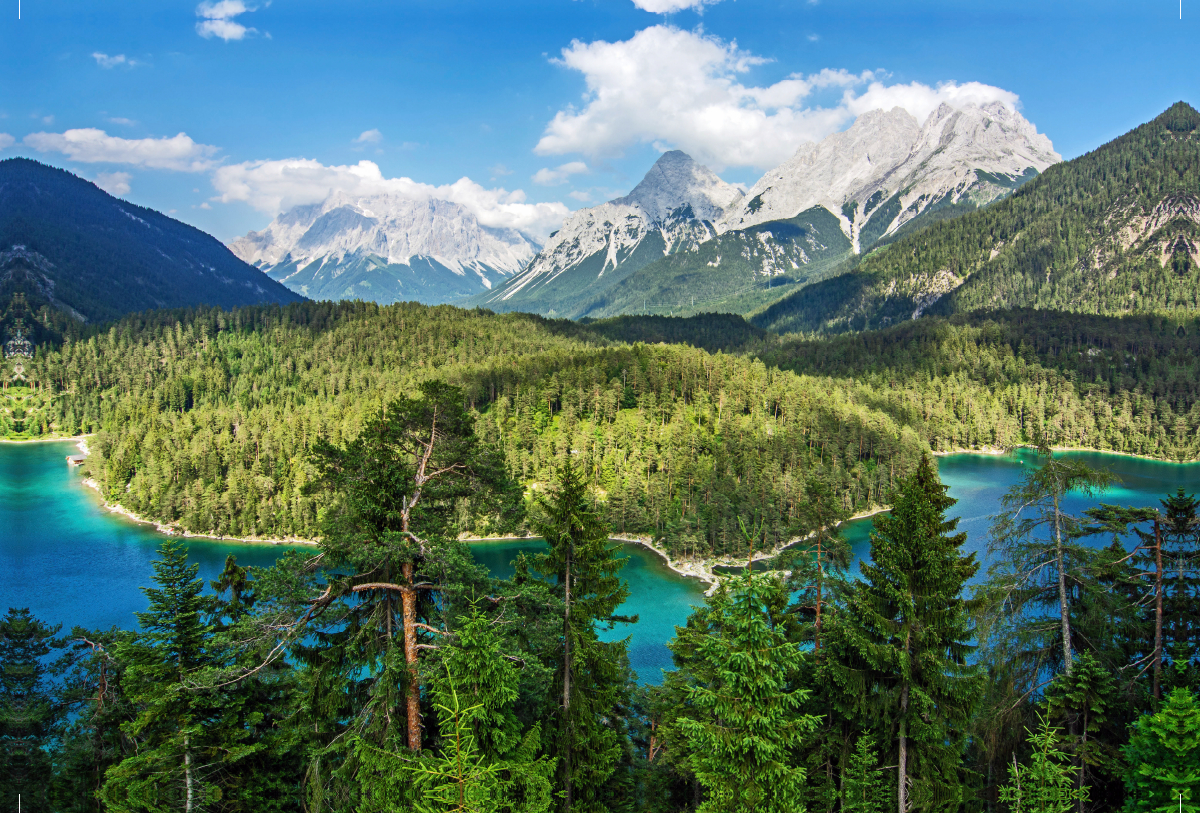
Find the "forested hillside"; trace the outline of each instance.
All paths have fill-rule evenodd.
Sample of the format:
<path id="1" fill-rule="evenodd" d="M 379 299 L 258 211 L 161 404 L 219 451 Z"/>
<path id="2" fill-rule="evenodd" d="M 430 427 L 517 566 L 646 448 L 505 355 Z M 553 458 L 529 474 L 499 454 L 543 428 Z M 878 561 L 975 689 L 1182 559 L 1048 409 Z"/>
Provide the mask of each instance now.
<path id="1" fill-rule="evenodd" d="M 618 344 L 571 323 L 442 307 L 304 304 L 285 307 L 157 313 L 126 318 L 99 335 L 65 344 L 24 364 L 37 392 L 54 394 L 41 418 L 26 417 L 27 431 L 96 431 L 88 466 L 108 497 L 137 512 L 193 531 L 265 536 L 317 534 L 319 499 L 304 492 L 315 475 L 307 455 L 318 440 L 341 444 L 356 437 L 368 418 L 390 400 L 433 378 L 460 387 L 486 442 L 502 449 L 508 471 L 524 485 L 547 482 L 554 467 L 570 456 L 601 489 L 607 520 L 615 531 L 665 536 L 674 551 L 702 557 L 739 549 L 737 515 L 754 515 L 767 523 L 773 543 L 795 535 L 803 485 L 813 477 L 828 483 L 851 512 L 883 503 L 896 478 L 914 466 L 927 442 L 867 403 L 872 394 L 849 383 L 819 380 L 769 369 L 757 360 L 675 345 Z"/>
<path id="2" fill-rule="evenodd" d="M 282 303 L 297 301 L 302 298 L 240 260 L 212 236 L 160 213 L 110 196 L 93 184 L 66 171 L 21 158 L 0 161 L 0 295 L 6 303 L 15 291 L 24 294 L 33 309 L 48 306 L 77 319 L 101 322 L 138 310 L 206 304 L 227 307 L 267 302 Z"/>
<path id="3" fill-rule="evenodd" d="M 949 314 L 981 309 L 1030 307 L 1096 314 L 1150 313 L 1167 315 L 1197 311 L 1200 302 L 1200 113 L 1182 101 L 1154 120 L 1082 157 L 1054 166 L 1008 198 L 976 212 L 942 222 L 864 256 L 852 271 L 797 291 L 752 317 L 757 325 L 775 331 L 844 331 L 883 327 L 927 313 Z"/>
<path id="4" fill-rule="evenodd" d="M 507 471 L 526 487 L 547 482 L 554 467 L 570 456 L 596 484 L 613 531 L 654 535 L 678 555 L 707 557 L 739 550 L 738 515 L 764 521 L 773 545 L 799 533 L 803 490 L 813 481 L 828 485 L 848 512 L 884 504 L 897 477 L 911 470 L 922 451 L 1012 445 L 1047 438 L 1051 443 L 1190 460 L 1200 454 L 1195 389 L 1198 325 L 1155 319 L 1116 320 L 1028 313 L 919 322 L 886 332 L 827 341 L 777 340 L 730 316 L 619 318 L 587 324 L 420 305 L 300 304 L 284 307 L 163 312 L 134 316 L 23 361 L 28 386 L 9 386 L 2 429 L 26 436 L 96 432 L 88 467 L 110 499 L 146 516 L 193 531 L 231 535 L 312 536 L 317 532 L 319 500 L 305 491 L 314 476 L 308 456 L 316 441 L 347 442 L 388 401 L 434 378 L 460 388 L 482 438 L 503 452 Z"/>

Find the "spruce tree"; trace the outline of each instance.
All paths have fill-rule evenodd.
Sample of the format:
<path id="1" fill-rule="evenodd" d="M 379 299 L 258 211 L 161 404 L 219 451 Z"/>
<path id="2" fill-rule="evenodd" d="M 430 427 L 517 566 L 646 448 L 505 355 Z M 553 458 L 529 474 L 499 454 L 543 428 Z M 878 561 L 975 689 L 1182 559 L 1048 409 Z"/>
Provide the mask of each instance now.
<path id="1" fill-rule="evenodd" d="M 841 813 L 884 813 L 887 794 L 885 776 L 878 766 L 878 759 L 873 738 L 867 736 L 859 737 L 855 751 L 850 758 L 844 774 L 841 795 Z"/>
<path id="2" fill-rule="evenodd" d="M 1192 693 L 1184 688 L 1172 690 L 1157 713 L 1143 716 L 1138 722 L 1124 751 L 1129 767 L 1125 781 L 1127 793 L 1126 813 L 1162 813 L 1181 810 L 1185 813 L 1200 813 L 1200 704 Z"/>
<path id="3" fill-rule="evenodd" d="M 136 745 L 136 752 L 108 769 L 101 797 L 110 810 L 122 812 L 180 810 L 190 813 L 206 805 L 215 786 L 209 781 L 212 743 L 208 726 L 211 710 L 207 693 L 196 691 L 193 683 L 203 669 L 211 664 L 205 644 L 212 629 L 203 622 L 204 602 L 197 564 L 187 564 L 187 549 L 173 537 L 164 542 L 153 566 L 155 587 L 142 588 L 150 603 L 148 611 L 136 613 L 142 632 L 118 645 L 117 656 L 126 666 L 124 686 L 129 701 L 136 709 L 136 716 L 121 728 Z"/>
<path id="4" fill-rule="evenodd" d="M 555 678 L 555 715 L 559 721 L 553 732 L 553 754 L 558 760 L 559 781 L 563 794 L 564 811 L 605 811 L 617 798 L 611 783 L 625 749 L 625 726 L 619 711 L 630 701 L 625 669 L 627 640 L 602 643 L 595 628 L 637 621 L 615 613 L 630 593 L 627 585 L 619 575 L 627 560 L 618 556 L 619 547 L 608 542 L 608 530 L 588 494 L 587 486 L 569 459 L 559 468 L 557 485 L 549 495 L 537 497 L 538 514 L 532 523 L 534 532 L 546 540 L 548 552 L 531 557 L 535 568 L 544 576 L 553 578 L 555 595 L 562 603 L 562 648 Z"/>
<path id="5" fill-rule="evenodd" d="M 713 632 L 692 642 L 695 650 L 688 654 L 706 665 L 707 680 L 696 680 L 685 688 L 685 704 L 672 724 L 681 732 L 686 743 L 689 764 L 706 794 L 696 813 L 739 813 L 748 809 L 765 813 L 802 813 L 805 771 L 796 758 L 817 724 L 817 719 L 801 711 L 809 691 L 795 685 L 804 655 L 773 621 L 769 606 L 782 603 L 783 585 L 777 578 L 748 574 L 729 578 L 709 600 L 704 615 Z"/>
<path id="6" fill-rule="evenodd" d="M 877 516 L 871 538 L 871 561 L 861 564 L 863 579 L 849 588 L 845 606 L 830 629 L 829 673 L 839 690 L 842 713 L 866 728 L 875 728 L 895 744 L 892 751 L 898 763 L 897 811 L 956 809 L 963 795 L 960 775 L 966 728 L 981 693 L 983 675 L 978 667 L 968 663 L 974 633 L 962 589 L 978 568 L 973 554 L 961 555 L 966 533 L 954 533 L 958 520 L 947 520 L 944 513 L 956 502 L 947 495 L 933 462 L 926 456 L 913 474 L 900 482 L 889 514 Z"/>
<path id="7" fill-rule="evenodd" d="M 1078 786 L 1076 772 L 1059 746 L 1059 732 L 1043 717 L 1036 732 L 1030 732 L 1028 740 L 1033 749 L 1029 766 L 1022 768 L 1017 764 L 1015 755 L 1009 769 L 1009 782 L 1000 788 L 999 799 L 1010 805 L 1010 813 L 1069 813 L 1088 800 L 1088 788 Z"/>
<path id="8" fill-rule="evenodd" d="M 15 808 L 20 794 L 23 809 L 37 812 L 51 810 L 47 795 L 52 771 L 49 749 L 56 725 L 61 717 L 48 670 L 47 657 L 62 644 L 57 635 L 59 628 L 49 626 L 33 617 L 28 609 L 10 608 L 0 623 L 0 798 L 5 806 Z"/>

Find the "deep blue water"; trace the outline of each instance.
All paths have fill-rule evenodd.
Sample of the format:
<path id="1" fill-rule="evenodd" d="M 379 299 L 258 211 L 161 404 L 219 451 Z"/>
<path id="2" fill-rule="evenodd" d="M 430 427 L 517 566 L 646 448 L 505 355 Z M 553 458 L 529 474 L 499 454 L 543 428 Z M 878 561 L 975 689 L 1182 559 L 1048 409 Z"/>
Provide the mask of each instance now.
<path id="1" fill-rule="evenodd" d="M 95 628 L 136 626 L 133 612 L 146 609 L 146 600 L 140 589 L 150 583 L 154 553 L 164 538 L 150 527 L 105 511 L 97 494 L 83 485 L 78 470 L 67 467 L 64 457 L 77 451 L 70 442 L 30 444 L 0 444 L 0 611 L 9 606 L 29 607 L 36 616 L 48 622 Z M 638 546 L 624 546 L 629 562 L 623 573 L 631 585 L 631 597 L 620 612 L 640 615 L 638 624 L 604 633 L 607 639 L 631 635 L 630 658 L 641 679 L 658 682 L 660 668 L 670 668 L 670 656 L 665 644 L 674 634 L 674 626 L 685 623 L 690 607 L 703 601 L 702 584 L 673 574 L 656 555 Z M 1011 457 L 956 455 L 939 458 L 940 474 L 958 503 L 952 513 L 962 517 L 960 528 L 968 532 L 968 549 L 983 554 L 991 515 L 997 508 L 1001 494 L 1018 479 L 1033 458 L 1024 452 Z M 1098 453 L 1071 453 L 1095 465 L 1109 466 L 1125 482 L 1102 497 L 1105 502 L 1149 506 L 1179 486 L 1200 492 L 1200 464 L 1173 464 Z M 284 550 L 280 546 L 189 539 L 190 557 L 199 564 L 201 577 L 211 579 L 221 570 L 227 553 L 235 553 L 241 565 L 268 566 Z M 507 575 L 518 550 L 538 545 L 534 541 L 474 543 L 474 555 L 497 575 Z M 857 556 L 868 553 L 871 519 L 849 523 L 845 531 Z M 1068 508 L 1077 512 L 1088 505 L 1081 497 L 1068 500 Z"/>

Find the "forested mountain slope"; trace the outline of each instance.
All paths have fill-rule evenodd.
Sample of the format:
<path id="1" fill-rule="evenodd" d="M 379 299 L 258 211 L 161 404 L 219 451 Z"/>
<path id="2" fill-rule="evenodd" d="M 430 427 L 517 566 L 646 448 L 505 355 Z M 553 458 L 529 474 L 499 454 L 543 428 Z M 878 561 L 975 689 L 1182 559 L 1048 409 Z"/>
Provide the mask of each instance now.
<path id="1" fill-rule="evenodd" d="M 308 454 L 315 441 L 348 442 L 382 403 L 434 377 L 462 388 L 482 436 L 502 449 L 511 474 L 525 485 L 547 482 L 555 466 L 569 454 L 598 485 L 612 530 L 660 536 L 675 553 L 706 557 L 739 549 L 737 516 L 762 518 L 774 543 L 796 533 L 804 483 L 825 482 L 849 511 L 884 503 L 896 478 L 911 470 L 923 451 L 1021 443 L 1046 435 L 1052 442 L 1175 458 L 1197 456 L 1196 363 L 1200 325 L 1147 320 L 1136 330 L 1113 319 L 1072 328 L 1072 316 L 1047 340 L 1043 319 L 993 324 L 965 322 L 827 342 L 778 341 L 728 317 L 625 319 L 591 325 L 438 306 L 307 303 L 293 306 L 137 314 L 91 336 L 40 349 L 24 366 L 34 397 L 22 403 L 24 435 L 97 431 L 89 467 L 109 497 L 142 514 L 195 531 L 237 535 L 313 535 L 319 501 L 305 491 L 314 476 Z M 681 344 L 625 344 L 623 335 L 733 349 L 715 354 Z M 0 431 L 13 432 L 12 415 L 0 414 Z"/>
<path id="2" fill-rule="evenodd" d="M 866 256 L 853 271 L 798 291 L 754 316 L 757 325 L 776 331 L 840 331 L 881 327 L 928 313 L 947 314 L 985 308 L 1030 307 L 1099 314 L 1194 312 L 1200 303 L 1200 113 L 1182 101 L 1151 122 L 1079 158 L 1055 166 L 1005 200 L 974 213 L 934 225 Z"/>
<path id="3" fill-rule="evenodd" d="M 230 308 L 248 304 L 294 302 L 302 298 L 243 262 L 212 236 L 160 213 L 112 197 L 94 185 L 69 173 L 28 159 L 17 158 L 0 161 L 0 301 L 7 303 L 13 292 L 23 293 L 33 310 L 44 304 L 88 321 L 106 321 L 137 310 L 207 304 Z"/>

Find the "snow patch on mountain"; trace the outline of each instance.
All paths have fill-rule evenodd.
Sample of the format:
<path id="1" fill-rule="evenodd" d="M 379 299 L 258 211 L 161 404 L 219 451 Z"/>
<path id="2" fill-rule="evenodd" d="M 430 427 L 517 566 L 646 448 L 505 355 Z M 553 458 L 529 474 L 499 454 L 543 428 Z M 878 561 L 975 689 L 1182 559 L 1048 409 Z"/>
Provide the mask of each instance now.
<path id="1" fill-rule="evenodd" d="M 522 273 L 497 292 L 493 301 L 507 301 L 532 287 L 540 287 L 596 255 L 604 256 L 596 279 L 615 269 L 652 235 L 660 235 L 663 242 L 662 254 L 666 255 L 688 241 L 696 243 L 711 239 L 715 232 L 711 224 L 724 216 L 743 196 L 742 190 L 728 183 L 681 151 L 665 152 L 629 194 L 597 206 L 577 211 L 551 236 L 542 250 Z"/>
<path id="2" fill-rule="evenodd" d="M 822 206 L 839 218 L 857 253 L 864 226 L 877 214 L 884 220 L 872 228 L 873 237 L 886 236 L 935 205 L 967 203 L 977 207 L 1009 193 L 1019 182 L 1061 160 L 1048 138 L 1012 108 L 998 102 L 981 105 L 969 104 L 956 108 L 942 103 L 922 124 L 901 107 L 862 114 L 848 130 L 802 145 L 792 158 L 760 179 L 737 207 L 716 224 L 720 233 L 789 218 L 815 206 Z"/>
<path id="3" fill-rule="evenodd" d="M 374 257 L 388 265 L 410 265 L 414 258 L 433 260 L 459 276 L 478 275 L 482 287 L 489 288 L 500 278 L 517 272 L 535 255 L 538 245 L 516 230 L 483 226 L 469 210 L 456 203 L 435 199 L 417 199 L 391 194 L 356 198 L 339 191 L 317 204 L 298 206 L 280 215 L 261 232 L 251 232 L 229 246 L 239 258 L 266 271 L 283 264 L 304 267 L 318 261 L 333 266 Z"/>

